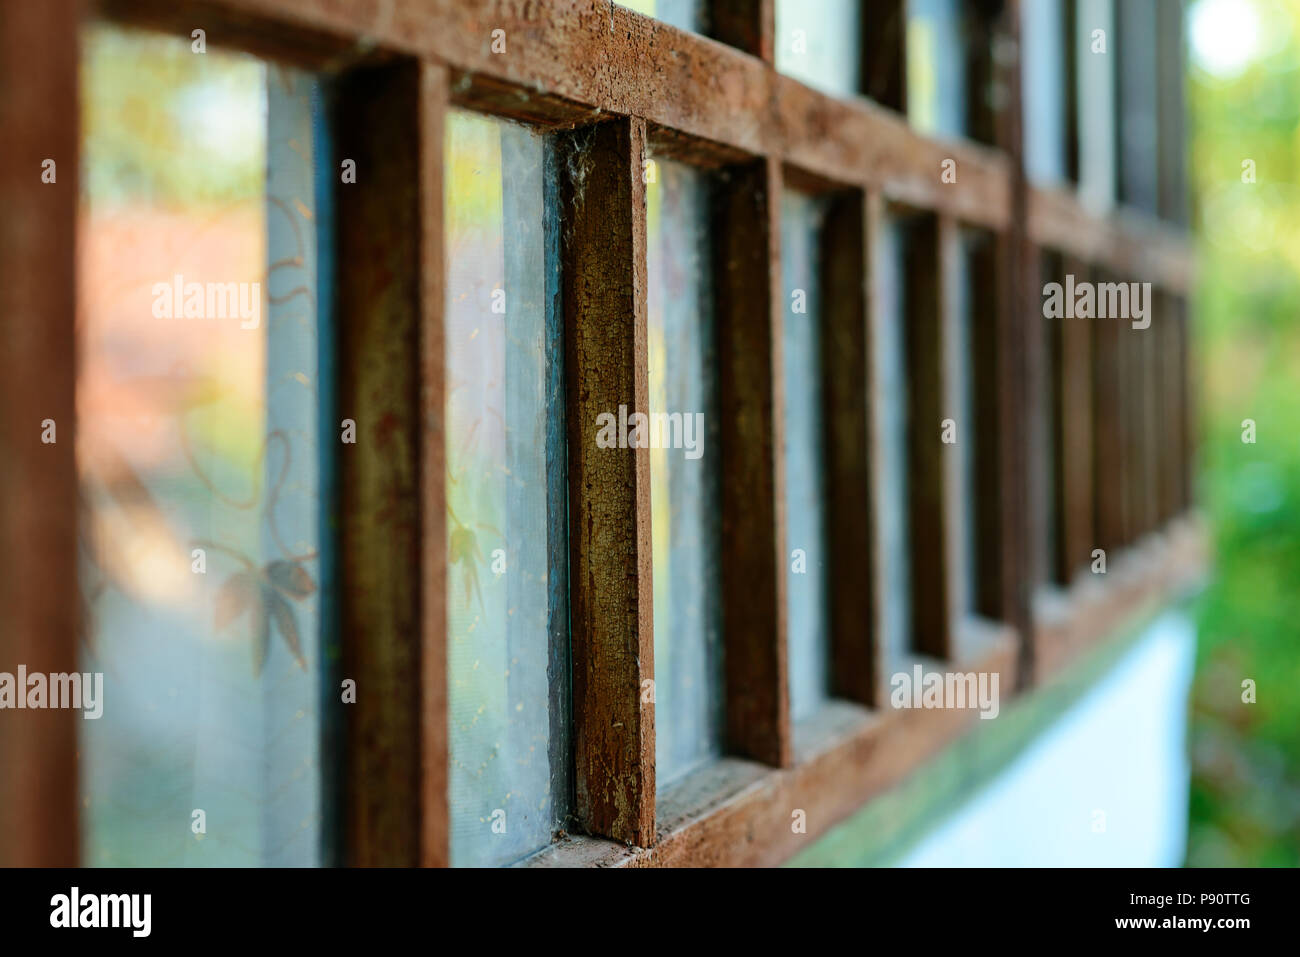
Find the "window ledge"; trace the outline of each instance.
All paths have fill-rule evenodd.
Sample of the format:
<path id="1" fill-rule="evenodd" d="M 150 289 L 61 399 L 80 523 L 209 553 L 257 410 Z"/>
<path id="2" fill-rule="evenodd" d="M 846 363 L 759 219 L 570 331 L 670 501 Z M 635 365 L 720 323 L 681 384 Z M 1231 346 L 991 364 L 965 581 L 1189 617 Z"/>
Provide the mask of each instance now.
<path id="1" fill-rule="evenodd" d="M 1034 596 L 1033 659 L 1032 676 L 1036 684 L 1044 681 L 1131 620 L 1141 616 L 1199 586 L 1208 572 L 1206 535 L 1200 519 L 1189 514 L 1170 523 L 1162 531 L 1146 536 L 1134 545 L 1109 555 L 1106 574 L 1081 573 L 1068 588 L 1043 588 Z"/>
<path id="2" fill-rule="evenodd" d="M 602 839 L 572 834 L 526 859 L 519 866 L 541 867 L 596 866 L 772 866 L 797 853 L 876 794 L 888 788 L 961 735 L 979 715 L 974 709 L 878 710 L 835 699 L 796 728 L 796 764 L 781 770 L 738 758 L 725 758 L 687 777 L 659 799 L 657 842 L 653 848 L 623 847 Z M 930 659 L 908 659 L 945 670 L 1000 672 L 1002 688 L 1013 689 L 1017 655 L 1014 632 L 1004 627 L 972 627 L 961 628 L 962 660 L 946 664 Z M 799 810 L 806 830 L 798 832 Z"/>

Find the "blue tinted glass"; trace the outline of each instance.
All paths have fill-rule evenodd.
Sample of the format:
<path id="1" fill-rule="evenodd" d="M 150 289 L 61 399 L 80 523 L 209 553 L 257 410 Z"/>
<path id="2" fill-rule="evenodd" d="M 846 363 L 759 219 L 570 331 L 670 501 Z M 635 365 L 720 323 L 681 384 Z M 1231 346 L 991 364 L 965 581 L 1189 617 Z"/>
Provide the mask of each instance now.
<path id="1" fill-rule="evenodd" d="M 84 36 L 82 181 L 77 457 L 83 497 L 82 584 L 86 626 L 83 669 L 104 673 L 103 717 L 80 723 L 85 861 L 105 865 L 313 865 L 331 861 L 332 805 L 323 737 L 339 700 L 333 635 L 329 452 L 338 440 L 321 371 L 330 351 L 330 169 L 320 83 L 309 74 L 218 51 L 194 56 L 189 40 L 97 27 Z"/>
<path id="2" fill-rule="evenodd" d="M 445 145 L 447 434 L 448 636 L 452 861 L 457 865 L 507 864 L 547 844 L 568 813 L 568 653 L 562 374 L 557 291 L 558 267 L 554 166 L 548 140 L 523 126 L 462 111 L 448 116 Z"/>
<path id="3" fill-rule="evenodd" d="M 722 752 L 723 724 L 719 495 L 718 398 L 708 234 L 708 186 L 705 174 L 680 164 L 659 159 L 654 180 L 647 184 L 648 348 L 650 416 L 668 415 L 667 429 L 682 441 L 654 442 L 650 450 L 653 557 L 657 787 L 662 788 Z"/>
<path id="4" fill-rule="evenodd" d="M 879 406 L 875 413 L 881 437 L 879 533 L 882 539 L 882 648 L 887 660 L 904 655 L 910 647 L 912 622 L 911 609 L 910 536 L 908 528 L 909 502 L 908 390 L 905 326 L 905 261 L 906 225 L 899 221 L 887 220 L 880 231 L 874 274 L 878 277 L 876 318 L 872 327 L 876 337 L 873 355 L 879 384 Z"/>
<path id="5" fill-rule="evenodd" d="M 800 0 L 777 0 L 775 14 L 776 44 L 776 69 L 824 92 L 841 95 L 852 95 L 860 89 L 860 68 L 861 0 L 820 0 L 815 4 Z"/>
<path id="6" fill-rule="evenodd" d="M 680 28 L 701 33 L 705 32 L 707 24 L 707 0 L 619 0 L 620 5 Z"/>
<path id="7" fill-rule="evenodd" d="M 961 135 L 966 129 L 966 65 L 963 41 L 962 0 L 909 0 L 906 42 L 907 84 L 907 110 L 910 122 L 922 132 L 951 136 Z"/>
<path id="8" fill-rule="evenodd" d="M 784 381 L 785 503 L 789 557 L 787 563 L 789 692 L 791 717 L 796 721 L 813 713 L 830 695 L 829 648 L 829 563 L 825 479 L 825 430 L 822 359 L 822 287 L 820 273 L 820 234 L 826 211 L 825 201 L 787 190 L 782 197 L 781 242 L 782 275 L 786 307 L 782 343 Z"/>

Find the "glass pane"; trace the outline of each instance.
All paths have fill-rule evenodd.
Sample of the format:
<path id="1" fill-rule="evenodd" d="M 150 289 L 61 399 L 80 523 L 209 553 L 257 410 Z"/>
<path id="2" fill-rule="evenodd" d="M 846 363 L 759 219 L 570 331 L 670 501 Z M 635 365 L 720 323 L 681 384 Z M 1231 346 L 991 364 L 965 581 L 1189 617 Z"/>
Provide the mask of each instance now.
<path id="1" fill-rule="evenodd" d="M 860 73 L 861 67 L 860 45 L 861 25 L 860 0 L 821 0 L 815 4 L 801 0 L 777 0 L 775 14 L 776 44 L 776 69 L 824 92 L 840 95 L 854 95 L 861 89 Z"/>
<path id="2" fill-rule="evenodd" d="M 1076 100 L 1078 112 L 1079 191 L 1081 201 L 1093 210 L 1105 210 L 1113 204 L 1116 190 L 1115 152 L 1116 146 L 1114 39 L 1112 0 L 1077 0 L 1075 23 L 1076 63 Z M 1105 43 L 1105 52 L 1093 52 L 1097 42 Z M 1099 29 L 1103 33 L 1093 39 Z"/>
<path id="3" fill-rule="evenodd" d="M 315 865 L 332 860 L 325 715 L 337 712 L 328 511 L 331 493 L 326 451 L 337 441 L 320 372 L 330 349 L 329 155 L 320 85 L 308 74 L 217 51 L 195 56 L 186 40 L 101 27 L 85 33 L 82 81 L 83 165 L 79 280 L 78 464 L 83 498 L 82 596 L 86 615 L 85 670 L 104 672 L 104 715 L 81 726 L 84 860 L 97 865 Z"/>
<path id="4" fill-rule="evenodd" d="M 524 126 L 456 110 L 448 118 L 445 147 L 446 288 L 448 601 L 452 861 L 458 865 L 508 864 L 549 843 L 568 812 L 568 652 L 562 368 L 558 306 L 558 237 L 552 151 L 547 140 Z"/>
<path id="5" fill-rule="evenodd" d="M 1065 35 L 1063 0 L 1035 0 L 1021 7 L 1024 132 L 1025 165 L 1028 176 L 1035 181 L 1051 184 L 1063 182 L 1067 176 L 1066 145 L 1066 98 L 1064 41 Z"/>
<path id="6" fill-rule="evenodd" d="M 1119 173 L 1118 177 L 1119 201 L 1125 205 L 1153 214 L 1158 212 L 1158 72 L 1156 58 L 1157 24 L 1155 0 L 1128 0 L 1115 5 L 1115 60 L 1118 86 L 1116 100 L 1119 115 L 1118 138 Z"/>
<path id="7" fill-rule="evenodd" d="M 824 417 L 821 321 L 820 234 L 826 211 L 825 200 L 786 190 L 782 199 L 781 240 L 782 276 L 787 308 L 783 332 L 785 470 L 787 534 L 788 623 L 789 688 L 791 717 L 795 721 L 810 715 L 830 696 L 829 645 L 829 548 L 825 492 Z"/>
<path id="8" fill-rule="evenodd" d="M 708 5 L 707 0 L 620 0 L 620 5 L 647 16 L 652 17 L 682 29 L 702 33 L 706 32 L 707 25 Z"/>
<path id="9" fill-rule="evenodd" d="M 961 0 L 910 0 L 908 7 L 907 40 L 907 109 L 910 122 L 922 132 L 956 137 L 966 130 L 967 100 Z"/>
<path id="10" fill-rule="evenodd" d="M 680 441 L 654 441 L 650 449 L 653 558 L 657 788 L 662 789 L 691 769 L 722 753 L 723 736 L 720 547 L 717 425 L 719 420 L 710 265 L 708 181 L 704 173 L 671 161 L 658 160 L 656 181 L 647 185 L 648 337 L 649 399 L 651 416 L 680 414 Z"/>
<path id="11" fill-rule="evenodd" d="M 879 321 L 872 327 L 878 337 L 874 357 L 879 385 L 880 407 L 875 413 L 881 433 L 881 477 L 879 527 L 882 543 L 882 602 L 883 651 L 887 662 L 906 653 L 911 643 L 911 566 L 908 521 L 909 509 L 908 440 L 909 412 L 905 324 L 905 264 L 906 223 L 888 219 L 881 230 L 877 259 Z"/>

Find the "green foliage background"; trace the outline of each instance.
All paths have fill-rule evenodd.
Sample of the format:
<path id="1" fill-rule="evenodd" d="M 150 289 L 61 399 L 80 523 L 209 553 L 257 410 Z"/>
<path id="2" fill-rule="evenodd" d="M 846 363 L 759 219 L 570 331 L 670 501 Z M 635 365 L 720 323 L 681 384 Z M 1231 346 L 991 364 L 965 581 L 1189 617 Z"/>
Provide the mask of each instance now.
<path id="1" fill-rule="evenodd" d="M 1189 87 L 1192 130 L 1191 153 L 1200 280 L 1194 303 L 1194 357 L 1201 429 L 1198 496 L 1214 537 L 1216 566 L 1211 584 L 1198 600 L 1200 640 L 1192 719 L 1193 777 L 1188 865 L 1300 866 L 1300 350 L 1300 187 L 1300 3 L 1253 2 L 1259 21 L 1260 52 L 1239 75 L 1226 79 L 1199 70 L 1193 58 Z M 1244 679 L 1256 682 L 1257 703 L 1242 703 Z M 1257 443 L 1242 442 L 1244 419 L 1257 423 Z M 1243 183 L 1243 161 L 1254 160 L 1256 183 Z"/>

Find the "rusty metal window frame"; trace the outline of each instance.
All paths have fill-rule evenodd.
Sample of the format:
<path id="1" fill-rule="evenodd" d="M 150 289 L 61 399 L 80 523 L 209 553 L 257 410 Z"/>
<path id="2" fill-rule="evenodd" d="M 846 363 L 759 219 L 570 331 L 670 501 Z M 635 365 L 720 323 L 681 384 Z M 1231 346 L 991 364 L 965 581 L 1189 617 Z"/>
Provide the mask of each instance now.
<path id="1" fill-rule="evenodd" d="M 1167 594 L 1198 566 L 1201 535 L 1190 516 L 1190 403 L 1186 308 L 1194 262 L 1180 230 L 1130 210 L 1100 219 L 1069 191 L 1030 187 L 1021 165 L 1017 1 L 979 4 L 988 21 L 986 82 L 1004 85 L 1006 109 L 979 122 L 980 142 L 926 138 L 881 104 L 817 93 L 773 69 L 773 0 L 729 4 L 706 39 L 599 0 L 559 1 L 534 22 L 533 6 L 507 0 L 352 4 L 328 0 L 54 0 L 2 7 L 3 125 L 22 132 L 0 168 L 0 192 L 11 215 L 0 264 L 6 425 L 25 437 L 49 414 L 73 418 L 73 314 L 77 144 L 77 21 L 92 15 L 187 35 L 202 26 L 210 42 L 334 73 L 341 93 L 334 121 L 338 156 L 353 158 L 370 187 L 338 191 L 339 406 L 392 424 L 383 452 L 360 445 L 341 465 L 344 670 L 364 690 L 348 716 L 342 845 L 349 864 L 448 864 L 443 407 L 443 121 L 453 104 L 561 131 L 583 129 L 593 165 L 581 191 L 566 186 L 563 267 L 569 436 L 575 753 L 579 835 L 568 836 L 528 859 L 528 865 L 772 864 L 786 858 L 960 734 L 971 714 L 886 708 L 873 596 L 879 572 L 873 379 L 868 361 L 879 321 L 872 257 L 887 208 L 901 203 L 933 220 L 939 285 L 959 226 L 993 233 L 984 300 L 994 311 L 980 356 L 997 388 L 978 401 L 993 420 L 979 524 L 981 559 L 999 569 L 979 597 L 993 629 L 959 627 L 925 650 L 960 671 L 997 671 L 1027 688 L 1103 636 L 1125 610 Z M 724 418 L 754 431 L 742 442 L 724 442 L 724 560 L 740 565 L 725 587 L 729 754 L 674 800 L 655 804 L 653 711 L 641 705 L 642 682 L 653 676 L 647 459 L 640 449 L 593 469 L 591 419 L 602 409 L 646 405 L 644 159 L 647 147 L 726 170 L 732 187 L 714 210 Z M 1033 355 L 1022 342 L 1041 315 L 1035 249 L 1049 247 L 1085 267 L 1153 281 L 1173 322 L 1153 408 L 1180 412 L 1181 433 L 1161 446 L 1159 509 L 1135 526 L 1068 487 L 1066 507 L 1118 531 L 1115 545 L 1134 573 L 1068 596 L 1049 616 L 1034 611 L 1027 572 L 1027 418 L 1053 406 L 1031 394 Z M 861 372 L 864 388 L 836 393 L 833 407 L 867 425 L 865 440 L 832 465 L 834 507 L 845 510 L 839 555 L 866 549 L 862 565 L 836 564 L 833 656 L 838 699 L 796 730 L 789 723 L 784 640 L 784 532 L 779 490 L 780 321 L 779 198 L 784 183 L 829 186 L 837 195 L 835 284 L 847 290 L 835 320 L 851 350 L 835 380 Z M 32 554 L 25 570 L 0 582 L 12 626 L 0 636 L 0 653 L 52 670 L 71 670 L 77 623 L 50 583 L 75 580 L 75 477 L 70 442 L 51 454 L 33 438 L 0 476 L 0 547 Z M 6 779 L 0 810 L 6 863 L 76 862 L 75 731 L 65 713 L 43 712 L 0 743 L 0 760 L 25 770 Z M 1105 392 L 1120 379 L 1094 350 L 1091 372 L 1062 401 L 1090 411 L 1089 457 L 1099 462 L 1130 423 Z M 43 156 L 61 156 L 59 189 L 34 186 Z M 1123 389 L 1144 389 L 1147 359 L 1124 375 Z M 948 524 L 936 539 L 952 550 Z M 950 296 L 938 295 L 941 326 Z"/>

